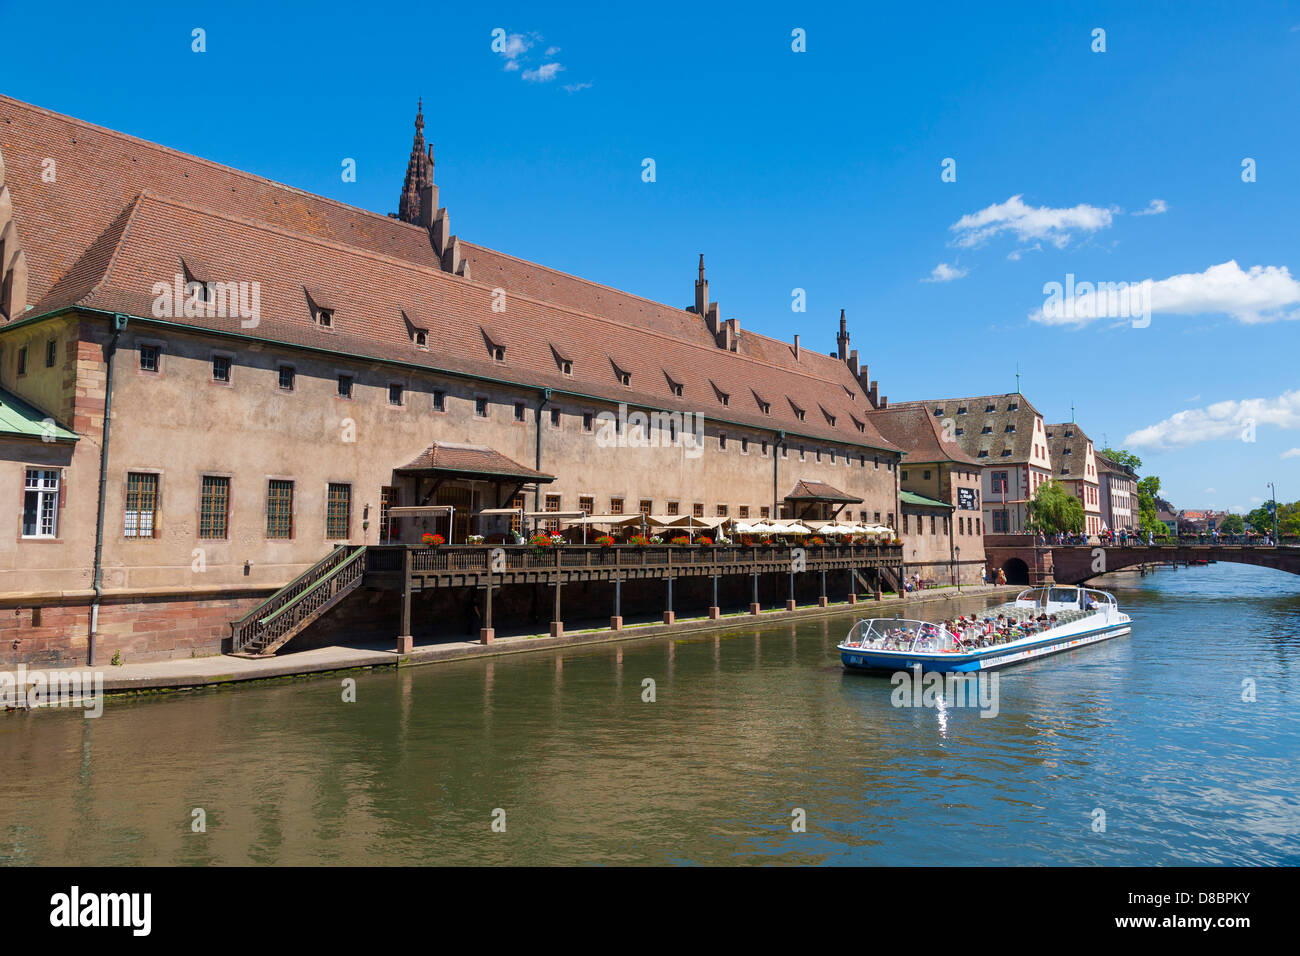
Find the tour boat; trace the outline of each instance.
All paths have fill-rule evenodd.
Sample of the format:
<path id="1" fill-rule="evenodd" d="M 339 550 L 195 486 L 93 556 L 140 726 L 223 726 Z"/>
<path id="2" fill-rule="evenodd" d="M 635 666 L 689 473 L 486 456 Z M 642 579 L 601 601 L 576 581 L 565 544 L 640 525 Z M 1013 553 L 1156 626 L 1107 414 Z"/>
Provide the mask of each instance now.
<path id="1" fill-rule="evenodd" d="M 1054 586 L 1026 589 L 1014 601 L 943 623 L 898 618 L 873 618 L 858 621 L 838 648 L 846 670 L 900 671 L 920 665 L 924 671 L 967 672 L 995 669 L 1100 642 L 1130 633 L 1130 617 L 1120 612 L 1112 594 L 1087 588 Z"/>

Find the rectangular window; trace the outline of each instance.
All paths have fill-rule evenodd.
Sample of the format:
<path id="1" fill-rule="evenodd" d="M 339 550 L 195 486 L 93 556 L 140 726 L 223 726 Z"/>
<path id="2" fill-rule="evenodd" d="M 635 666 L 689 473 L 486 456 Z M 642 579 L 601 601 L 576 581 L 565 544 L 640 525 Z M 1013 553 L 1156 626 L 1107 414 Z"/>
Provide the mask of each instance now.
<path id="1" fill-rule="evenodd" d="M 639 512 L 644 515 L 650 515 L 652 512 L 652 500 L 648 499 L 641 499 L 639 502 Z"/>
<path id="2" fill-rule="evenodd" d="M 593 421 L 594 415 L 590 412 L 584 412 L 582 417 L 583 423 L 583 432 L 591 432 L 593 428 Z"/>
<path id="3" fill-rule="evenodd" d="M 594 513 L 594 497 L 590 496 L 581 496 L 579 500 L 579 510 L 580 510 L 589 515 Z"/>
<path id="4" fill-rule="evenodd" d="M 760 518 L 766 519 L 770 517 L 770 506 L 760 506 Z"/>
<path id="5" fill-rule="evenodd" d="M 910 533 L 910 525 L 909 527 L 910 516 L 906 514 L 903 515 L 902 528 L 903 534 L 906 535 Z"/>
<path id="6" fill-rule="evenodd" d="M 901 480 L 906 481 L 908 480 L 909 472 L 906 470 L 901 470 Z"/>
<path id="7" fill-rule="evenodd" d="M 231 380 L 231 360 L 228 356 L 214 355 L 212 358 L 212 377 L 213 381 L 224 383 L 229 383 Z"/>
<path id="8" fill-rule="evenodd" d="M 561 410 L 555 406 L 550 409 L 550 423 L 553 428 L 559 428 L 561 423 Z"/>
<path id="9" fill-rule="evenodd" d="M 888 514 L 888 527 L 893 528 L 895 519 L 895 515 L 892 512 Z"/>
<path id="10" fill-rule="evenodd" d="M 992 493 L 1004 493 L 1008 491 L 1008 473 L 995 471 L 991 473 L 992 489 Z"/>
<path id="11" fill-rule="evenodd" d="M 748 438 L 742 437 L 741 442 L 741 454 L 748 454 L 749 448 L 749 442 Z"/>
<path id="12" fill-rule="evenodd" d="M 704 517 L 704 507 L 703 503 L 693 503 L 693 517 Z"/>
<path id="13" fill-rule="evenodd" d="M 993 522 L 993 533 L 1008 533 L 1008 516 L 1006 510 L 995 510 L 992 512 Z"/>
<path id="14" fill-rule="evenodd" d="M 158 496 L 158 475 L 151 473 L 128 473 L 125 499 L 124 536 L 128 538 L 152 538 L 156 536 L 157 530 Z"/>
<path id="15" fill-rule="evenodd" d="M 59 504 L 60 474 L 57 469 L 26 469 L 22 537 L 39 538 L 53 538 L 57 537 Z"/>
<path id="16" fill-rule="evenodd" d="M 353 396 L 354 376 L 341 374 L 337 378 L 337 393 L 340 398 L 351 399 Z"/>
<path id="17" fill-rule="evenodd" d="M 931 479 L 931 470 L 923 470 L 923 480 L 928 481 Z"/>
<path id="18" fill-rule="evenodd" d="M 205 475 L 202 479 L 201 495 L 199 537 L 207 539 L 224 539 L 228 537 L 229 495 L 230 478 Z"/>
<path id="19" fill-rule="evenodd" d="M 56 340 L 51 339 L 47 341 L 46 350 L 46 357 L 45 364 L 47 368 L 53 368 L 57 360 L 57 345 Z"/>
<path id="20" fill-rule="evenodd" d="M 560 511 L 561 505 L 561 497 L 558 495 L 551 495 L 547 494 L 545 498 L 545 511 L 552 512 L 556 512 Z M 545 522 L 545 526 L 548 533 L 557 533 L 559 530 L 559 523 L 558 519 L 549 519 Z"/>
<path id="21" fill-rule="evenodd" d="M 278 380 L 279 388 L 289 391 L 293 391 L 295 384 L 295 369 L 291 366 L 281 364 L 278 368 Z"/>
<path id="22" fill-rule="evenodd" d="M 139 367 L 141 371 L 155 373 L 159 371 L 159 364 L 160 350 L 158 346 L 141 344 L 139 348 Z M 23 366 L 20 370 L 20 375 L 25 368 L 25 347 L 19 355 Z"/>
<path id="23" fill-rule="evenodd" d="M 513 497 L 511 506 L 515 512 L 511 518 L 511 529 L 514 534 L 522 534 L 522 514 L 523 510 L 526 506 L 526 499 L 525 495 L 520 494 Z"/>
<path id="24" fill-rule="evenodd" d="M 27 364 L 28 346 L 22 346 L 17 353 L 17 374 L 21 376 L 26 374 L 27 370 Z M 143 350 L 142 355 L 143 358 Z"/>
<path id="25" fill-rule="evenodd" d="M 726 433 L 719 433 L 719 450 L 726 450 L 727 441 L 727 437 Z"/>
<path id="26" fill-rule="evenodd" d="M 521 423 L 525 421 L 525 413 L 526 411 L 525 404 L 521 402 L 514 402 L 514 420 Z"/>
<path id="27" fill-rule="evenodd" d="M 621 498 L 610 498 L 610 513 L 614 515 L 623 515 L 624 499 L 620 497 Z"/>
<path id="28" fill-rule="evenodd" d="M 738 517 L 741 519 L 748 519 L 750 516 L 750 508 L 746 505 L 741 505 L 738 509 Z"/>
<path id="29" fill-rule="evenodd" d="M 477 417 L 486 418 L 488 415 L 488 400 L 484 397 L 480 396 L 475 398 L 475 413 Z"/>
<path id="30" fill-rule="evenodd" d="M 390 518 L 390 510 L 398 501 L 398 489 L 391 486 L 382 486 L 380 496 L 380 512 L 379 535 L 380 544 L 391 542 L 396 535 L 396 519 Z"/>
<path id="31" fill-rule="evenodd" d="M 932 515 L 930 517 L 930 534 L 932 535 L 936 534 L 936 516 Z"/>
<path id="32" fill-rule="evenodd" d="M 724 504 L 718 504 L 716 507 L 716 517 L 727 517 L 728 513 L 728 505 Z"/>
<path id="33" fill-rule="evenodd" d="M 271 538 L 285 539 L 292 537 L 293 481 L 272 479 L 268 484 L 266 537 Z"/>
<path id="34" fill-rule="evenodd" d="M 403 385 L 395 383 L 390 383 L 388 403 L 392 406 L 402 406 L 404 398 L 404 389 Z"/>
<path id="35" fill-rule="evenodd" d="M 679 502 L 675 501 L 669 501 L 666 506 L 668 516 L 675 516 L 679 515 Z"/>
<path id="36" fill-rule="evenodd" d="M 347 483 L 329 483 L 327 490 L 326 539 L 345 540 L 350 537 L 351 491 L 351 485 Z"/>
<path id="37" fill-rule="evenodd" d="M 441 390 L 434 390 L 432 396 L 433 410 L 437 412 L 446 412 L 446 393 Z"/>

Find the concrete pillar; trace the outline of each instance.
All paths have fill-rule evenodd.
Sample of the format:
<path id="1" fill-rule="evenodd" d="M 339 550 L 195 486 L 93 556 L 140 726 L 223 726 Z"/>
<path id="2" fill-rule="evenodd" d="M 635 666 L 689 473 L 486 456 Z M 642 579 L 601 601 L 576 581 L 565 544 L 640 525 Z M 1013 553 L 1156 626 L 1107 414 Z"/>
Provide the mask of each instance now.
<path id="1" fill-rule="evenodd" d="M 789 596 L 786 605 L 786 610 L 791 612 L 795 610 L 797 606 L 795 598 L 794 571 L 789 572 Z"/>
<path id="2" fill-rule="evenodd" d="M 670 625 L 675 623 L 675 613 L 673 610 L 673 600 L 672 589 L 673 579 L 669 576 L 666 580 L 666 597 L 667 605 L 664 614 L 664 623 Z"/>
<path id="3" fill-rule="evenodd" d="M 820 575 L 821 579 L 821 590 L 819 598 L 819 606 L 824 608 L 828 606 L 828 597 L 826 591 L 826 572 L 823 568 Z"/>
<path id="4" fill-rule="evenodd" d="M 623 627 L 623 618 L 621 614 L 621 579 L 616 578 L 614 582 L 615 591 L 614 602 L 614 613 L 611 617 L 610 630 L 621 630 Z"/>
<path id="5" fill-rule="evenodd" d="M 753 582 L 753 599 L 750 605 L 750 613 L 754 615 L 760 614 L 761 608 L 758 598 L 758 573 L 752 574 Z"/>
<path id="6" fill-rule="evenodd" d="M 480 631 L 479 638 L 481 644 L 491 644 L 494 640 L 494 632 L 492 612 L 493 598 L 493 586 L 489 575 L 489 582 L 486 589 L 485 596 L 484 624 Z"/>
<path id="7" fill-rule="evenodd" d="M 715 620 L 720 618 L 720 607 L 718 599 L 718 575 L 712 575 L 713 598 L 712 603 L 708 610 L 708 618 Z"/>

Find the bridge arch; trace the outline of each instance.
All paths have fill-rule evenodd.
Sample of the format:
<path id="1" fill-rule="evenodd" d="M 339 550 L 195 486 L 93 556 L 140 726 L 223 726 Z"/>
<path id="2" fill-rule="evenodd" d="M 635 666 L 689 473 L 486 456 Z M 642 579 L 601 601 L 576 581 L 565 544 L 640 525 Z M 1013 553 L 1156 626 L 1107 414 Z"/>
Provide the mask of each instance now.
<path id="1" fill-rule="evenodd" d="M 1018 557 L 1010 557 L 1003 562 L 1001 566 L 1008 584 L 1022 584 L 1026 585 L 1030 584 L 1029 566 L 1024 560 Z"/>

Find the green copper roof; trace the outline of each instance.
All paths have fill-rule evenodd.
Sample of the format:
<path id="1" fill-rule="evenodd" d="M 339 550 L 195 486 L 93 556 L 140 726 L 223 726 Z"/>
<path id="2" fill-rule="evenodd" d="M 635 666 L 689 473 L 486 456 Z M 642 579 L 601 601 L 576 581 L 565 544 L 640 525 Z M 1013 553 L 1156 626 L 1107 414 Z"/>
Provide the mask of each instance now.
<path id="1" fill-rule="evenodd" d="M 900 499 L 903 504 L 908 504 L 916 506 L 935 507 L 950 509 L 954 508 L 951 504 L 938 500 L 926 497 L 912 492 L 904 491 L 900 491 Z"/>
<path id="2" fill-rule="evenodd" d="M 31 438 L 58 441 L 78 441 L 79 435 L 59 425 L 36 408 L 6 390 L 0 389 L 0 437 L 10 437 Z M 50 423 L 47 428 L 47 419 Z"/>

